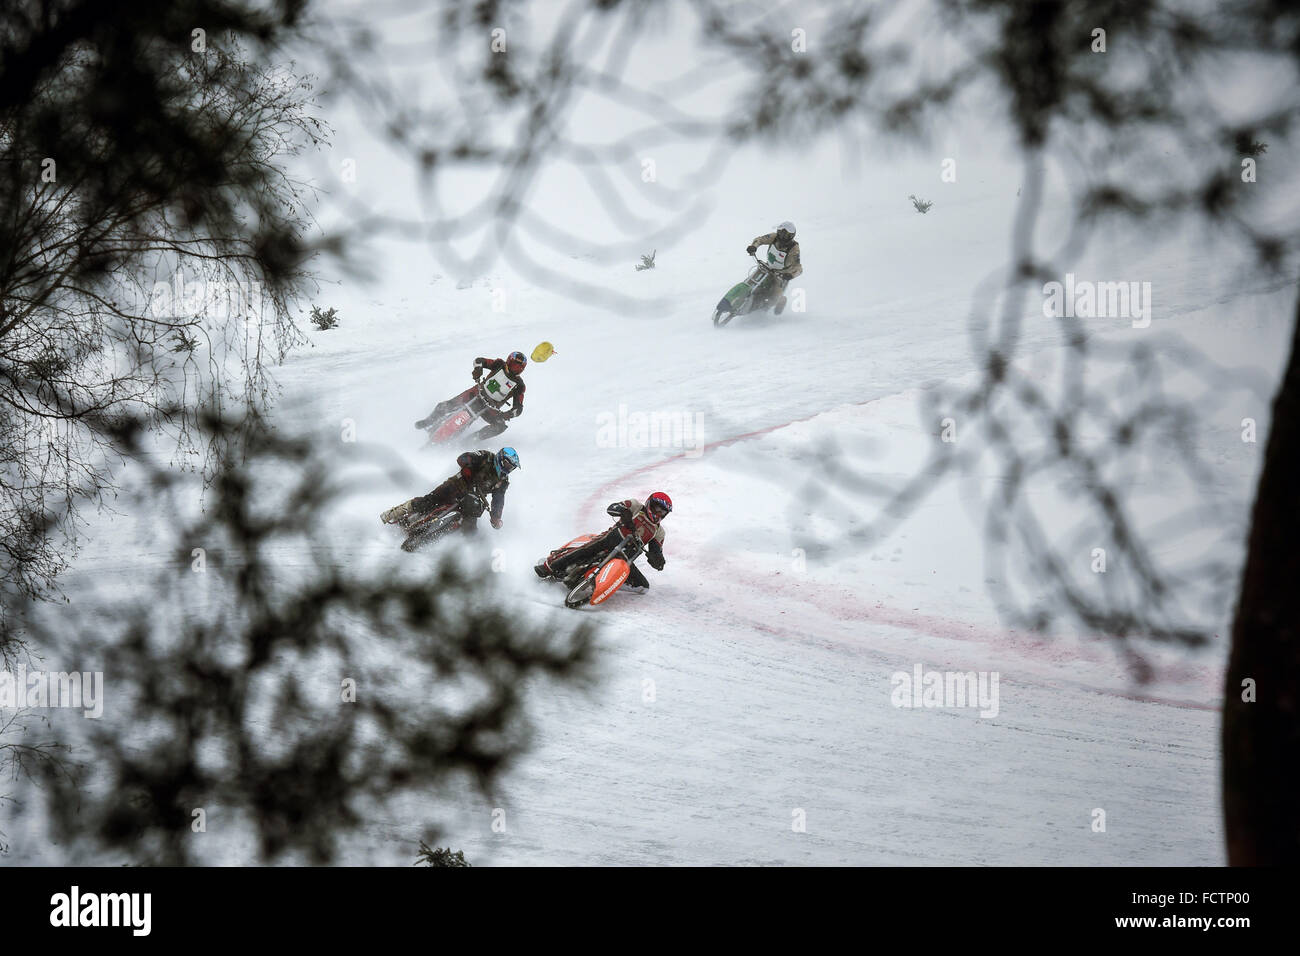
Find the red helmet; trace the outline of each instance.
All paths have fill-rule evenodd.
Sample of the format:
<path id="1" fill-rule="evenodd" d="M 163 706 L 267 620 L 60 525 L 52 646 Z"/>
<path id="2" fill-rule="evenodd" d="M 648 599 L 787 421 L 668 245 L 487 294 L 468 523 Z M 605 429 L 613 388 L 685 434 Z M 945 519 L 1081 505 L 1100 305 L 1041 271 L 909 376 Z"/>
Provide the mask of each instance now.
<path id="1" fill-rule="evenodd" d="M 508 357 L 506 361 L 507 370 L 512 374 L 517 375 L 523 371 L 527 364 L 527 357 L 520 351 L 513 351 Z"/>
<path id="2" fill-rule="evenodd" d="M 645 512 L 651 523 L 657 524 L 664 517 L 672 511 L 673 506 L 670 498 L 665 492 L 655 492 L 646 499 L 644 506 Z"/>

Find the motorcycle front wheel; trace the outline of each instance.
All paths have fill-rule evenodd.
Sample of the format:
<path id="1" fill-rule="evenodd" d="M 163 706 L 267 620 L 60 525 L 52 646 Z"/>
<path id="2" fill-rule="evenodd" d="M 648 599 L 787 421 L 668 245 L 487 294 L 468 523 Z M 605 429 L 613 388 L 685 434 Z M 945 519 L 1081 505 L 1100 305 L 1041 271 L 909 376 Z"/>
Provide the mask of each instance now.
<path id="1" fill-rule="evenodd" d="M 586 577 L 569 591 L 565 599 L 565 606 L 571 609 L 578 609 L 586 605 L 594 592 L 595 582 L 595 574 Z"/>

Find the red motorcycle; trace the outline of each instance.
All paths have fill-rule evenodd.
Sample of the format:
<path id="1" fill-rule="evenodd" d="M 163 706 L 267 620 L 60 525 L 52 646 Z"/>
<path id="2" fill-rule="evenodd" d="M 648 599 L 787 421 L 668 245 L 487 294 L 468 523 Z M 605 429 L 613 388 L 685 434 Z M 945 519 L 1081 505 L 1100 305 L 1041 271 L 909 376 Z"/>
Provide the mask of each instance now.
<path id="1" fill-rule="evenodd" d="M 573 568 L 566 576 L 566 582 L 576 577 L 580 578 L 571 588 L 565 599 L 566 607 L 577 609 L 588 605 L 595 606 L 603 603 L 619 590 L 629 577 L 634 563 L 644 552 L 644 546 L 637 535 L 629 535 L 612 548 L 604 557 L 589 563 L 586 567 Z M 600 534 L 585 534 L 574 539 L 548 555 L 548 561 L 560 558 L 600 537 Z"/>
<path id="2" fill-rule="evenodd" d="M 459 395 L 441 404 L 430 419 L 422 420 L 429 423 L 419 425 L 427 430 L 428 438 L 426 445 L 433 445 L 448 441 L 465 431 L 483 417 L 484 413 L 495 407 L 487 398 L 482 385 L 475 385 Z M 450 411 L 444 410 L 450 405 Z"/>
<path id="3" fill-rule="evenodd" d="M 428 429 L 428 445 L 445 442 L 466 431 L 471 425 L 502 405 L 514 390 L 515 383 L 503 368 L 467 389 L 453 398 L 439 404 L 428 417 L 416 423 L 416 427 Z"/>

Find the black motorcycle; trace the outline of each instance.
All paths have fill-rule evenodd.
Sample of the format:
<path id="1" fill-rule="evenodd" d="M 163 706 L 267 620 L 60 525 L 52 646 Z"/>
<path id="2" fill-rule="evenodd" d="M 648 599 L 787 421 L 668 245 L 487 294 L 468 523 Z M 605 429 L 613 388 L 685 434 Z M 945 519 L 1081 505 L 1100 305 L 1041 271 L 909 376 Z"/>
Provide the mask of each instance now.
<path id="1" fill-rule="evenodd" d="M 400 521 L 400 526 L 408 535 L 401 545 L 403 551 L 414 552 L 477 521 L 487 509 L 487 503 L 483 497 L 474 493 L 469 493 L 453 504 L 425 514 L 413 515 Z"/>

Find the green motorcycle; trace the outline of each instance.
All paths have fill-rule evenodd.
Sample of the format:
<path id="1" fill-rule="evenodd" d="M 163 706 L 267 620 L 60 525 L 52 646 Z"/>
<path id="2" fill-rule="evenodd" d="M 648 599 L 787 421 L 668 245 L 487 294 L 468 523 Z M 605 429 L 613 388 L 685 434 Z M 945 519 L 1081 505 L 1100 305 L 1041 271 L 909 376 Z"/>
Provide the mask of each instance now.
<path id="1" fill-rule="evenodd" d="M 746 279 L 732 287 L 717 304 L 713 313 L 712 320 L 715 327 L 725 326 L 733 317 L 766 310 L 772 305 L 771 287 L 779 281 L 774 277 L 780 270 L 758 259 L 756 255 L 752 254 L 755 260 L 755 266 Z M 776 314 L 780 314 L 781 308 L 777 307 Z"/>

